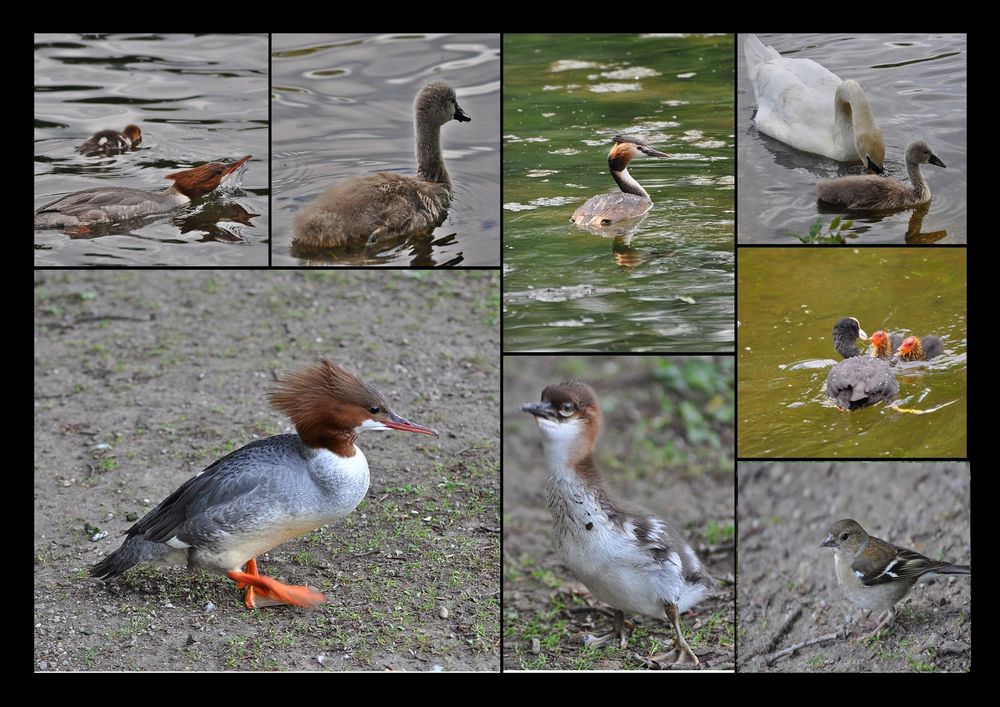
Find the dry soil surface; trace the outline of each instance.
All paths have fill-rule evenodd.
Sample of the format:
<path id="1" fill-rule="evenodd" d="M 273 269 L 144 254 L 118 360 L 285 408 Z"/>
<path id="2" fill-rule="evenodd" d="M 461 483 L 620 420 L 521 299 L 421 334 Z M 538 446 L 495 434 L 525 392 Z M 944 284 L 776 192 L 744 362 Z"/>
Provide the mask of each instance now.
<path id="1" fill-rule="evenodd" d="M 499 512 L 499 278 L 495 273 L 226 271 L 207 273 L 176 271 L 35 272 L 34 655 L 36 670 L 498 670 L 500 609 Z M 310 363 L 323 355 L 355 372 L 384 393 L 399 414 L 441 431 L 440 438 L 389 432 L 362 434 L 358 441 L 371 466 L 371 487 L 363 504 L 343 521 L 286 543 L 259 558 L 263 573 L 292 584 L 308 584 L 326 593 L 329 602 L 313 611 L 284 607 L 247 611 L 233 583 L 224 577 L 180 568 L 139 567 L 108 584 L 88 576 L 88 569 L 120 544 L 122 532 L 193 474 L 230 451 L 259 438 L 291 431 L 289 421 L 266 404 L 265 392 L 280 372 Z"/>
<path id="2" fill-rule="evenodd" d="M 848 602 L 836 582 L 832 549 L 820 547 L 834 521 L 852 517 L 872 535 L 931 557 L 971 565 L 969 511 L 971 478 L 968 463 L 839 463 L 740 463 L 738 470 L 739 537 L 738 654 L 739 671 L 907 672 L 930 671 L 968 671 L 971 665 L 971 577 L 945 576 L 921 580 L 897 606 L 897 620 L 872 640 L 863 638 L 876 627 L 876 616 L 868 617 Z M 837 638 L 803 647 L 790 655 L 775 657 L 781 650 L 834 634 Z"/>

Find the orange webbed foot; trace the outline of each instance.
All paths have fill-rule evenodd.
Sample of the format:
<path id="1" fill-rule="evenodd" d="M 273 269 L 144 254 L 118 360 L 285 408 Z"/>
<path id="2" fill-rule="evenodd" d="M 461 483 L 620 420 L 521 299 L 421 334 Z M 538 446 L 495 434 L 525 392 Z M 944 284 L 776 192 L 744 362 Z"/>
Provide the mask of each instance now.
<path id="1" fill-rule="evenodd" d="M 246 588 L 245 604 L 248 609 L 261 608 L 283 604 L 308 608 L 313 608 L 326 601 L 326 597 L 322 593 L 316 592 L 304 586 L 288 585 L 258 573 L 255 558 L 251 558 L 247 563 L 245 572 L 235 571 L 228 572 L 227 576 L 237 582 L 237 589 Z"/>

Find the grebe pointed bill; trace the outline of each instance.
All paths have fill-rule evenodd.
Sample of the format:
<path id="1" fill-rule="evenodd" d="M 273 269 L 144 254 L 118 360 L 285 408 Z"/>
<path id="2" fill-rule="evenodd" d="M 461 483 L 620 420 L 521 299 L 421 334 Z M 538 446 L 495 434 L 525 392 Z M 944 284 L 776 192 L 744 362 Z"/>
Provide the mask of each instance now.
<path id="1" fill-rule="evenodd" d="M 631 136 L 618 135 L 613 138 L 613 145 L 608 155 L 608 164 L 611 175 L 621 190 L 621 193 L 599 195 L 591 198 L 575 211 L 570 221 L 579 226 L 606 226 L 616 222 L 639 218 L 647 213 L 652 207 L 653 203 L 648 193 L 628 172 L 628 164 L 633 159 L 646 156 L 663 158 L 671 155 L 652 148 L 644 139 Z"/>

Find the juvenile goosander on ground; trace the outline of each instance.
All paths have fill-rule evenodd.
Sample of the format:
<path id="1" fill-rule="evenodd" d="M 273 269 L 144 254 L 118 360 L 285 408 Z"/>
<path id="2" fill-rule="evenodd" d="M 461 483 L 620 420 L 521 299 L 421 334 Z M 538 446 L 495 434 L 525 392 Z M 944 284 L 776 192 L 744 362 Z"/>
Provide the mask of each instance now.
<path id="1" fill-rule="evenodd" d="M 698 659 L 682 636 L 679 615 L 706 597 L 716 584 L 688 543 L 665 521 L 636 506 L 615 503 L 608 495 L 592 454 L 601 429 L 601 414 L 594 390 L 576 379 L 545 387 L 539 403 L 522 404 L 521 410 L 534 416 L 542 437 L 543 448 L 550 477 L 548 503 L 554 522 L 556 548 L 563 562 L 596 598 L 615 609 L 615 630 L 589 645 L 600 645 L 615 638 L 623 649 L 627 642 L 624 611 L 669 621 L 675 630 L 675 652 L 650 658 L 650 661 L 698 664 Z"/>
<path id="2" fill-rule="evenodd" d="M 826 392 L 842 410 L 855 410 L 883 401 L 892 401 L 898 392 L 899 386 L 890 364 L 877 357 L 862 356 L 857 347 L 857 339 L 868 340 L 868 336 L 860 327 L 859 321 L 853 317 L 846 317 L 836 323 L 833 330 L 833 338 L 835 349 L 845 359 L 831 368 L 826 379 Z"/>
<path id="3" fill-rule="evenodd" d="M 303 586 L 288 585 L 258 574 L 255 557 L 290 539 L 312 531 L 350 514 L 365 497 L 369 483 L 369 469 L 364 453 L 353 444 L 359 431 L 392 429 L 437 436 L 438 432 L 395 415 L 382 393 L 330 361 L 322 359 L 315 365 L 286 375 L 268 395 L 272 404 L 290 417 L 298 434 L 282 434 L 253 442 L 221 458 L 181 486 L 126 532 L 127 538 L 121 547 L 91 569 L 93 577 L 112 578 L 143 562 L 176 563 L 223 573 L 238 583 L 237 588 L 247 588 L 245 604 L 249 608 L 277 603 L 313 607 L 326 600 L 324 595 Z"/>
<path id="4" fill-rule="evenodd" d="M 141 143 L 141 132 L 138 126 L 130 124 L 120 132 L 109 130 L 99 131 L 83 143 L 77 149 L 80 153 L 89 155 L 98 154 L 110 154 L 127 150 Z"/>
<path id="5" fill-rule="evenodd" d="M 629 173 L 627 167 L 632 159 L 645 156 L 658 157 L 669 157 L 670 155 L 656 150 L 639 138 L 619 135 L 613 138 L 613 145 L 608 155 L 608 163 L 611 175 L 621 190 L 621 193 L 594 196 L 577 209 L 569 220 L 579 226 L 605 226 L 618 221 L 637 218 L 648 212 L 652 207 L 653 203 L 648 193 Z"/>
<path id="6" fill-rule="evenodd" d="M 373 244 L 383 239 L 428 233 L 445 220 L 452 196 L 452 184 L 441 153 L 440 128 L 453 119 L 463 123 L 472 120 L 458 105 L 455 90 L 440 80 L 428 83 L 417 95 L 414 105 L 416 132 L 417 177 L 384 172 L 349 180 L 325 192 L 294 219 L 293 244 L 311 247 L 332 247 L 356 244 Z"/>
<path id="7" fill-rule="evenodd" d="M 51 228 L 84 227 L 90 224 L 115 222 L 170 211 L 212 191 L 227 181 L 251 159 L 251 154 L 240 159 L 232 162 L 211 162 L 197 167 L 166 175 L 174 183 L 163 192 L 153 192 L 131 188 L 113 187 L 99 187 L 68 194 L 40 208 L 34 214 L 34 228 Z"/>

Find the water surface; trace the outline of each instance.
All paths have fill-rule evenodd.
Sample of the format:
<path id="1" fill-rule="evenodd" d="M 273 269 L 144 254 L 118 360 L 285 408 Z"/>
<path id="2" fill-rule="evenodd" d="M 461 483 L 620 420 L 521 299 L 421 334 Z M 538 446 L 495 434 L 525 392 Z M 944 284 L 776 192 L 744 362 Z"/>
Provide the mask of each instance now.
<path id="1" fill-rule="evenodd" d="M 171 184 L 164 175 L 211 161 L 254 155 L 241 180 L 182 208 L 133 223 L 98 229 L 88 236 L 70 236 L 58 230 L 35 230 L 35 266 L 127 266 L 131 265 L 260 266 L 268 264 L 268 72 L 267 35 L 35 34 L 34 70 L 35 92 L 35 210 L 63 195 L 95 186 L 125 186 L 160 192 Z M 111 156 L 82 156 L 74 149 L 93 133 L 105 129 L 120 130 L 132 122 L 142 129 L 142 141 L 137 151 Z"/>
<path id="2" fill-rule="evenodd" d="M 500 259 L 500 40 L 498 34 L 275 35 L 272 41 L 272 86 L 275 211 L 273 257 L 274 265 L 330 265 L 498 266 Z M 447 220 L 429 236 L 357 250 L 302 254 L 291 249 L 293 217 L 324 191 L 351 177 L 385 171 L 415 176 L 413 100 L 423 85 L 434 79 L 444 80 L 456 90 L 459 104 L 472 120 L 468 122 L 451 121 L 441 129 L 445 160 L 454 185 L 454 197 Z"/>
<path id="3" fill-rule="evenodd" d="M 760 34 L 759 39 L 789 58 L 811 58 L 841 78 L 856 80 L 863 86 L 886 142 L 886 164 L 891 177 L 909 184 L 904 157 L 905 147 L 913 140 L 925 139 L 947 168 L 923 165 L 922 172 L 934 195 L 929 206 L 895 212 L 852 212 L 851 243 L 965 243 L 967 239 L 966 189 L 967 181 L 967 39 L 965 35 L 930 34 L 856 35 L 821 34 L 803 35 Z M 818 205 L 814 186 L 819 179 L 860 173 L 860 166 L 845 165 L 825 157 L 801 152 L 758 132 L 753 124 L 754 96 L 748 81 L 742 35 L 739 40 L 737 75 L 738 92 L 737 119 L 739 151 L 738 242 L 800 244 L 791 233 L 804 235 L 819 217 L 824 226 L 846 211 Z"/>
<path id="4" fill-rule="evenodd" d="M 600 35 L 504 35 L 504 351 L 732 351 L 733 344 L 734 226 L 733 35 Z M 670 158 L 633 160 L 629 170 L 655 201 L 651 212 L 638 223 L 593 233 L 568 222 L 574 210 L 591 196 L 618 190 L 608 171 L 607 154 L 616 133 L 641 135 Z"/>
<path id="5" fill-rule="evenodd" d="M 738 342 L 738 453 L 740 457 L 966 457 L 967 349 L 966 249 L 962 248 L 810 248 L 741 248 L 739 253 Z M 881 328 L 891 333 L 922 336 L 933 334 L 944 337 L 946 354 L 926 362 L 906 362 L 896 367 L 901 408 L 930 411 L 922 415 L 898 412 L 883 404 L 848 413 L 840 411 L 825 393 L 826 375 L 839 357 L 832 345 L 832 325 L 844 316 L 856 316 L 867 335 Z"/>

